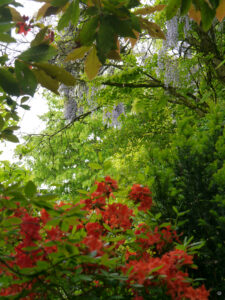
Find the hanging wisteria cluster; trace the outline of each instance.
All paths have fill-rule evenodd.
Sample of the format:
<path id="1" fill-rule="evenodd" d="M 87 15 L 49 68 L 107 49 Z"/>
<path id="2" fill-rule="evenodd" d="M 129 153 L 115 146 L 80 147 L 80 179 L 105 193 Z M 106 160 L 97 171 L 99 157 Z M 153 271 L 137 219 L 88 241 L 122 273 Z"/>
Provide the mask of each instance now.
<path id="1" fill-rule="evenodd" d="M 179 45 L 178 40 L 178 25 L 181 21 L 183 24 L 183 28 L 185 39 L 188 35 L 190 30 L 190 24 L 189 19 L 187 16 L 180 18 L 176 16 L 166 22 L 167 29 L 166 38 L 161 49 L 159 50 L 158 54 L 157 67 L 156 72 L 159 76 L 164 70 L 164 82 L 166 87 L 170 86 L 177 87 L 180 85 L 178 63 L 178 57 L 176 54 Z M 189 49 L 187 44 L 183 43 L 182 47 L 183 51 L 186 51 L 185 56 L 188 58 L 192 57 Z M 166 55 L 166 53 L 173 51 L 176 53 L 174 55 L 168 58 Z"/>
<path id="2" fill-rule="evenodd" d="M 164 83 L 166 87 L 170 87 L 168 86 L 171 85 L 174 87 L 178 87 L 180 79 L 179 73 L 178 62 L 177 60 L 167 60 L 165 64 L 165 68 Z"/>
<path id="3" fill-rule="evenodd" d="M 166 22 L 167 31 L 166 36 L 166 46 L 169 48 L 175 48 L 177 46 L 178 40 L 178 18 L 179 17 L 175 16 L 174 17 Z"/>
<path id="4" fill-rule="evenodd" d="M 109 111 L 105 112 L 103 119 L 104 123 L 105 123 L 109 126 L 115 127 L 119 127 L 121 124 L 119 120 L 119 116 L 125 112 L 124 108 L 124 104 L 122 102 L 114 106 L 112 111 L 111 112 Z"/>

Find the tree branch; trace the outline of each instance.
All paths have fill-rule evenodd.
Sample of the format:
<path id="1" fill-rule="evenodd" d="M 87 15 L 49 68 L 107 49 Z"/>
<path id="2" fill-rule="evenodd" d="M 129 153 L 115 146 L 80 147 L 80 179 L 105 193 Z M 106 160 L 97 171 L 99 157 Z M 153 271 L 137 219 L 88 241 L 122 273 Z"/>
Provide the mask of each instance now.
<path id="1" fill-rule="evenodd" d="M 98 110 L 102 107 L 100 106 L 99 106 L 95 108 L 74 118 L 71 122 L 61 128 L 55 132 L 51 134 L 30 134 L 26 136 L 35 136 L 33 135 L 39 136 L 51 138 L 53 137 L 64 130 L 70 127 L 77 121 L 82 120 L 93 112 Z"/>
<path id="2" fill-rule="evenodd" d="M 147 76 L 151 78 L 152 80 L 145 83 L 139 83 L 141 82 L 135 83 L 121 83 L 108 81 L 102 82 L 103 85 L 119 87 L 120 88 L 155 88 L 160 87 L 167 91 L 168 92 L 173 96 L 180 99 L 181 100 L 183 105 L 187 106 L 187 107 L 196 111 L 201 116 L 207 113 L 207 109 L 197 104 L 193 104 L 188 98 L 191 98 L 197 102 L 200 100 L 192 94 L 183 95 L 177 91 L 177 89 L 171 86 L 167 86 L 163 83 L 157 79 L 153 78 L 151 75 L 145 74 Z"/>

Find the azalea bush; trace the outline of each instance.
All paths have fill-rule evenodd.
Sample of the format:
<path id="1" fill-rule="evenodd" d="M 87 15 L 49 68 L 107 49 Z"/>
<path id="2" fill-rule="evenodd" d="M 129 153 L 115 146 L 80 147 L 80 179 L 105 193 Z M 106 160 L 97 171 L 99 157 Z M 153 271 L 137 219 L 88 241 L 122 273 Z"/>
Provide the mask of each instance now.
<path id="1" fill-rule="evenodd" d="M 117 199 L 119 194 L 117 182 L 108 176 L 103 181 L 97 182 L 93 188 L 83 199 L 68 203 L 56 201 L 56 204 L 51 204 L 51 196 L 47 195 L 41 196 L 36 194 L 36 189 L 33 183 L 29 180 L 23 191 L 12 187 L 2 191 L 0 203 L 1 213 L 0 233 L 1 243 L 0 264 L 1 286 L 0 295 L 12 299 L 106 299 L 162 299 L 208 299 L 209 293 L 203 285 L 199 286 L 188 274 L 188 268 L 197 268 L 193 262 L 195 246 L 186 242 L 182 244 L 182 236 L 178 236 L 172 225 L 167 223 L 161 224 L 157 221 L 159 216 L 153 216 L 150 211 L 152 204 L 151 191 L 146 187 L 136 184 L 131 187 L 127 197 L 118 203 Z"/>

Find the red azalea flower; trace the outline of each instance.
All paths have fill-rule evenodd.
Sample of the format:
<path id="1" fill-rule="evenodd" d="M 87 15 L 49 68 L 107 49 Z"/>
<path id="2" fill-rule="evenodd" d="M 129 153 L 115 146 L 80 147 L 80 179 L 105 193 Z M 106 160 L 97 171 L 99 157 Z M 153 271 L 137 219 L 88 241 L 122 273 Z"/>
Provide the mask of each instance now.
<path id="1" fill-rule="evenodd" d="M 40 218 L 42 222 L 44 225 L 50 220 L 50 216 L 46 210 L 44 209 L 42 209 L 41 212 L 41 217 Z"/>
<path id="2" fill-rule="evenodd" d="M 88 222 L 90 223 L 87 223 L 85 227 L 87 231 L 87 235 L 92 235 L 96 237 L 96 238 L 100 238 L 98 237 L 102 234 L 103 228 L 100 224 L 96 222 L 94 223 Z"/>
<path id="3" fill-rule="evenodd" d="M 25 16 L 21 17 L 23 18 L 23 21 L 19 22 L 16 24 L 18 28 L 18 32 L 16 33 L 20 34 L 24 33 L 24 35 L 28 35 L 26 34 L 31 30 L 31 26 L 30 22 L 28 25 L 27 21 L 29 20 L 29 17 Z"/>
<path id="4" fill-rule="evenodd" d="M 102 241 L 98 238 L 97 238 L 93 235 L 88 235 L 88 236 L 84 238 L 83 243 L 88 247 L 90 252 L 96 251 L 100 252 L 99 251 L 102 249 L 103 245 Z"/>
<path id="5" fill-rule="evenodd" d="M 21 228 L 21 232 L 22 236 L 26 236 L 24 237 L 31 240 L 40 240 L 41 238 L 40 234 L 39 233 L 40 227 L 40 223 L 39 218 L 35 217 L 31 217 L 30 215 L 26 214 L 25 215 L 22 219 L 22 222 L 20 226 Z"/>
<path id="6" fill-rule="evenodd" d="M 110 185 L 113 190 L 118 190 L 118 186 L 117 181 L 113 180 L 110 176 L 106 176 L 105 178 L 105 182 L 109 185 Z"/>
<path id="7" fill-rule="evenodd" d="M 146 187 L 144 187 L 138 184 L 134 184 L 131 189 L 131 191 L 129 194 L 129 198 L 133 200 L 135 204 L 140 203 L 140 205 L 138 208 L 138 210 L 145 211 L 149 210 L 151 208 L 152 204 L 151 191 Z"/>
<path id="8" fill-rule="evenodd" d="M 108 206 L 105 210 L 100 212 L 102 215 L 104 222 L 110 226 L 112 228 L 122 228 L 125 230 L 130 229 L 132 223 L 131 216 L 133 216 L 133 210 L 128 208 L 128 206 L 124 204 L 118 203 L 114 203 L 109 205 Z"/>
<path id="9" fill-rule="evenodd" d="M 45 40 L 48 40 L 50 44 L 51 43 L 54 41 L 54 32 L 51 30 L 49 30 L 48 33 L 49 34 L 45 36 Z"/>

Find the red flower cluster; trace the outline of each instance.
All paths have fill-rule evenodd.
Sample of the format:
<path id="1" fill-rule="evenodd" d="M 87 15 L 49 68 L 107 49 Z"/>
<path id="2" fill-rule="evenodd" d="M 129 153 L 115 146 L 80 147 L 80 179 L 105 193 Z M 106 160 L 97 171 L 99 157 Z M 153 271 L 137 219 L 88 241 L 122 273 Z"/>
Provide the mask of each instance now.
<path id="1" fill-rule="evenodd" d="M 118 189 L 118 186 L 116 181 L 112 179 L 108 176 L 106 176 L 104 181 L 100 182 L 96 182 L 97 187 L 96 191 L 95 191 L 91 194 L 89 199 L 81 200 L 80 204 L 85 204 L 84 209 L 86 210 L 90 210 L 98 208 L 102 208 L 101 209 L 106 205 L 106 198 L 113 197 L 114 197 L 113 192 L 114 191 Z"/>
<path id="2" fill-rule="evenodd" d="M 48 34 L 45 36 L 45 40 L 48 41 L 50 42 L 48 43 L 52 43 L 54 41 L 54 37 L 55 37 L 54 31 L 50 30 L 48 30 Z"/>
<path id="3" fill-rule="evenodd" d="M 151 296 L 152 287 L 164 287 L 170 297 L 176 300 L 208 300 L 209 293 L 204 286 L 194 289 L 191 284 L 187 271 L 187 267 L 192 267 L 193 257 L 184 251 L 174 248 L 175 242 L 179 242 L 177 234 L 170 226 L 160 228 L 142 223 L 136 225 L 140 216 L 135 216 L 134 211 L 125 204 L 119 203 L 106 204 L 106 201 L 118 187 L 116 181 L 107 176 L 103 182 L 97 182 L 97 190 L 91 194 L 89 199 L 81 202 L 86 204 L 85 211 L 81 207 L 81 218 L 78 213 L 77 205 L 69 204 L 62 202 L 56 205 L 48 214 L 44 208 L 39 212 L 32 211 L 32 207 L 25 208 L 18 206 L 7 218 L 21 218 L 22 222 L 14 227 L 6 265 L 0 262 L 0 275 L 8 276 L 13 284 L 1 289 L 0 296 L 18 296 L 20 292 L 26 291 L 27 295 L 22 300 L 47 299 L 48 297 L 46 286 L 54 285 L 60 280 L 68 282 L 72 282 L 79 286 L 84 284 L 85 290 L 96 288 L 103 291 L 104 295 L 109 286 L 108 276 L 112 274 L 127 275 L 127 280 L 123 282 L 124 288 L 134 300 L 143 300 L 142 292 Z M 150 192 L 148 188 L 134 185 L 129 196 L 136 203 L 140 203 L 139 210 L 146 210 L 150 208 L 151 204 Z M 18 272 L 47 264 L 47 272 L 42 271 L 33 279 L 26 278 L 22 279 L 17 277 Z M 10 237 L 5 236 L 6 249 L 10 242 Z M 54 280 L 57 266 L 59 271 L 56 282 Z M 57 225 L 51 225 L 55 220 Z M 42 295 L 38 294 L 42 288 Z M 139 284 L 138 290 L 134 287 Z"/>
<path id="4" fill-rule="evenodd" d="M 170 225 L 167 226 L 160 230 L 156 227 L 155 227 L 153 232 L 150 227 L 145 224 L 139 224 L 138 229 L 135 230 L 135 235 L 137 236 L 136 241 L 136 242 L 140 247 L 141 249 L 145 251 L 150 248 L 153 247 L 158 253 L 162 253 L 165 247 L 169 244 L 173 243 L 174 241 L 179 242 L 179 239 L 177 234 L 175 230 L 172 230 Z"/>
<path id="5" fill-rule="evenodd" d="M 29 20 L 29 17 L 25 16 L 21 17 L 23 18 L 23 21 L 17 23 L 16 25 L 18 28 L 18 29 L 17 33 L 20 34 L 24 33 L 24 35 L 28 35 L 26 34 L 31 30 L 31 26 L 32 27 L 30 23 L 28 25 L 27 21 Z"/>
<path id="6" fill-rule="evenodd" d="M 151 191 L 146 187 L 144 187 L 138 184 L 134 184 L 131 189 L 129 196 L 130 199 L 134 200 L 134 202 L 135 204 L 140 203 L 138 210 L 142 211 L 146 211 L 150 209 L 152 204 Z"/>
<path id="7" fill-rule="evenodd" d="M 200 300 L 207 300 L 209 296 L 209 292 L 202 286 L 197 289 L 193 289 L 188 279 L 188 273 L 183 272 L 181 269 L 183 266 L 192 265 L 193 263 L 192 257 L 182 250 L 175 249 L 163 255 L 161 258 L 157 257 L 150 257 L 146 259 L 132 260 L 127 263 L 123 270 L 124 274 L 128 273 L 128 280 L 129 284 L 137 283 L 145 286 L 146 289 L 148 286 L 150 291 L 152 286 L 167 285 L 167 294 L 173 298 L 171 299 L 181 300 L 185 299 Z M 153 276 L 153 278 L 149 280 L 149 276 Z"/>
<path id="8" fill-rule="evenodd" d="M 114 204 L 109 204 L 108 207 L 100 212 L 103 218 L 103 221 L 107 224 L 112 228 L 117 228 L 121 229 L 126 230 L 131 228 L 132 222 L 131 218 L 133 215 L 133 210 L 128 208 L 128 206 L 123 204 L 117 203 L 112 203 Z"/>
<path id="9" fill-rule="evenodd" d="M 102 251 L 99 251 L 102 249 L 103 245 L 102 241 L 101 241 L 100 237 L 103 231 L 103 227 L 98 223 L 97 222 L 93 223 L 87 223 L 85 227 L 87 232 L 87 236 L 84 238 L 83 243 L 88 247 L 90 252 L 94 251 L 98 251 L 97 252 L 98 255 L 102 254 Z"/>

